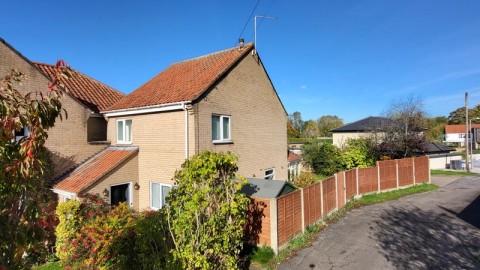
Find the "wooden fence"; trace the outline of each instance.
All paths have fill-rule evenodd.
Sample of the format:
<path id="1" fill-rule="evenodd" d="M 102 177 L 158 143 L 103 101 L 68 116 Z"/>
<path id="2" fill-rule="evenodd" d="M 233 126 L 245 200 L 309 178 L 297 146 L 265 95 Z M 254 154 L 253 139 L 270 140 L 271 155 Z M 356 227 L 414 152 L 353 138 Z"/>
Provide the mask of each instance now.
<path id="1" fill-rule="evenodd" d="M 388 191 L 407 187 L 421 183 L 430 182 L 429 157 L 420 157 L 395 160 L 379 161 L 375 167 L 359 168 L 340 172 L 322 181 L 274 199 L 266 199 L 254 198 L 255 201 L 261 200 L 264 209 L 261 227 L 257 230 L 258 236 L 257 244 L 271 246 L 276 253 L 287 244 L 289 240 L 305 231 L 306 227 L 319 221 L 345 206 L 345 204 L 356 196 L 372 193 Z"/>

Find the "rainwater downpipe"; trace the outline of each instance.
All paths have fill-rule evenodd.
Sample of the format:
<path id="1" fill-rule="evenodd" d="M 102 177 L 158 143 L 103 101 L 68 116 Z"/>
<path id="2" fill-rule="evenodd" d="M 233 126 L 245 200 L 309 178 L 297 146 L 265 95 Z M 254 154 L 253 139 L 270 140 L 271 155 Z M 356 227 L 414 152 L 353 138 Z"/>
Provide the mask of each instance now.
<path id="1" fill-rule="evenodd" d="M 185 159 L 188 159 L 189 157 L 189 138 L 188 127 L 189 129 L 188 120 L 188 109 L 186 106 L 187 103 L 186 102 L 182 102 L 182 109 L 184 110 L 185 126 L 184 124 L 185 144 Z"/>

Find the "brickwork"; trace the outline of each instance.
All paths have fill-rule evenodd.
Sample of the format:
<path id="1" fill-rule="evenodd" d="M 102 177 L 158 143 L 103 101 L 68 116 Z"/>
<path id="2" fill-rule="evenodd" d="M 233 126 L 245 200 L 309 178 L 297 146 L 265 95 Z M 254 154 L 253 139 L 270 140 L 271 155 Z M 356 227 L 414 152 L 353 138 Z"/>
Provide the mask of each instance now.
<path id="1" fill-rule="evenodd" d="M 185 115 L 184 111 L 176 111 L 172 112 L 127 116 L 125 117 L 109 118 L 108 123 L 108 138 L 113 144 L 117 144 L 116 131 L 117 120 L 122 119 L 132 119 L 132 145 L 139 147 L 138 160 L 138 178 L 140 187 L 139 194 L 139 210 L 149 209 L 150 205 L 150 182 L 157 182 L 172 185 L 174 184 L 173 177 L 175 172 L 185 160 Z M 191 147 L 190 155 L 193 154 L 193 147 Z M 193 122 L 192 117 L 188 119 Z"/>
<path id="2" fill-rule="evenodd" d="M 238 174 L 247 177 L 264 178 L 265 169 L 275 168 L 275 179 L 287 180 L 287 152 L 286 115 L 262 66 L 257 57 L 249 54 L 218 84 L 214 87 L 210 93 L 195 106 L 196 118 L 196 134 L 198 134 L 196 143 L 198 150 L 208 149 L 216 151 L 231 151 L 239 156 L 239 169 Z M 212 144 L 212 114 L 231 115 L 232 144 Z"/>
<path id="3" fill-rule="evenodd" d="M 47 132 L 49 136 L 46 142 L 46 146 L 54 155 L 53 159 L 56 164 L 59 164 L 56 169 L 55 176 L 59 175 L 68 169 L 96 153 L 105 147 L 105 145 L 92 145 L 87 142 L 87 120 L 91 112 L 69 95 L 66 95 L 62 100 L 63 107 L 68 111 L 68 118 L 61 121 L 57 119 L 55 126 Z M 23 85 L 19 87 L 20 91 L 25 94 L 32 91 L 49 91 L 47 87 L 48 79 L 31 64 L 2 42 L 0 42 L 0 74 L 3 78 L 13 67 L 27 75 L 27 79 L 22 82 Z"/>

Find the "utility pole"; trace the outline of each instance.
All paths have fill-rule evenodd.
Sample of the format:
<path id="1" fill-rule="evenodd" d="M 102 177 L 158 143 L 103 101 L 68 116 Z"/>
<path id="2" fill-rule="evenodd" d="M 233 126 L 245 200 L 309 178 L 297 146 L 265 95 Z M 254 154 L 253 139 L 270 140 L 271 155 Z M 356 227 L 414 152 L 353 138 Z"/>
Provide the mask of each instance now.
<path id="1" fill-rule="evenodd" d="M 466 123 L 465 121 L 466 131 L 465 143 L 466 149 L 466 171 L 469 172 L 470 172 L 469 161 L 469 124 L 468 105 L 468 92 L 465 92 L 465 111 Z"/>

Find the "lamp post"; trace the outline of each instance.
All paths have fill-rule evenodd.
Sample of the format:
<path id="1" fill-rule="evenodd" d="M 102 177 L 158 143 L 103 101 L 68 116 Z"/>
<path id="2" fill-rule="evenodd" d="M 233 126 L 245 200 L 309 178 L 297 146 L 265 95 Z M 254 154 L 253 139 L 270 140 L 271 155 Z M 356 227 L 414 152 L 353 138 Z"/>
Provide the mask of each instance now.
<path id="1" fill-rule="evenodd" d="M 471 142 L 470 143 L 470 161 L 472 164 L 472 170 L 473 168 L 473 144 L 475 143 L 474 140 L 474 133 L 472 133 L 471 139 L 469 135 L 470 135 L 472 128 L 472 121 L 475 120 L 480 120 L 480 118 L 476 117 L 477 118 L 473 118 L 469 119 L 469 127 L 467 135 L 467 141 Z M 468 145 L 467 146 L 468 148 Z"/>

